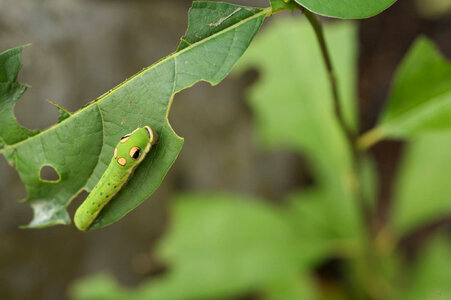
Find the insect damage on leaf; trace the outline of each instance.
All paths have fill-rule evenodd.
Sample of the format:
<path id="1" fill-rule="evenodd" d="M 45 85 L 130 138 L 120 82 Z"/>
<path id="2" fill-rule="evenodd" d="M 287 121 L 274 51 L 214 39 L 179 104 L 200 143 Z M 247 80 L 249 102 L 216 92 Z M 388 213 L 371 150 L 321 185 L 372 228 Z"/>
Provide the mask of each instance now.
<path id="1" fill-rule="evenodd" d="M 29 131 L 19 126 L 13 117 L 13 105 L 26 89 L 14 81 L 20 64 L 19 56 L 21 48 L 9 50 L 0 56 L 0 83 L 14 87 L 6 90 L 0 86 L 0 152 L 17 169 L 29 196 L 24 200 L 32 206 L 34 213 L 33 221 L 26 227 L 41 227 L 71 223 L 65 207 L 83 190 L 93 191 L 109 164 L 116 144 L 124 132 L 130 132 L 136 128 L 148 125 L 159 134 L 159 143 L 154 147 L 136 170 L 126 189 L 122 189 L 99 213 L 88 229 L 101 228 L 118 220 L 145 200 L 157 189 L 181 150 L 183 140 L 172 129 L 167 118 L 174 95 L 200 81 L 205 81 L 215 85 L 225 77 L 246 49 L 265 18 L 271 12 L 271 8 L 263 9 L 216 2 L 195 1 L 190 9 L 188 30 L 181 40 L 177 51 L 141 71 L 72 114 L 58 105 L 53 104 L 60 110 L 60 118 L 58 123 L 39 133 Z M 40 170 L 43 165 L 51 165 L 60 175 L 60 180 L 56 182 L 41 181 Z M 5 53 L 15 58 L 6 63 Z M 117 161 L 126 165 L 128 161 Z M 213 27 L 208 24 L 218 24 Z"/>
<path id="2" fill-rule="evenodd" d="M 230 18 L 230 17 L 236 13 L 241 10 L 241 8 L 237 8 L 237 9 L 232 12 L 232 13 L 225 17 L 219 19 L 216 23 L 212 23 L 208 24 L 210 27 L 214 27 L 218 26 L 226 20 Z"/>
<path id="3" fill-rule="evenodd" d="M 0 149 L 8 145 L 14 144 L 24 140 L 38 133 L 38 131 L 31 131 L 21 126 L 17 121 L 14 115 L 14 106 L 17 100 L 20 98 L 27 88 L 27 86 L 16 81 L 21 66 L 20 59 L 21 52 L 27 46 L 22 46 L 1 52 L 0 55 Z"/>
<path id="4" fill-rule="evenodd" d="M 64 120 L 72 115 L 68 110 L 64 108 L 60 105 L 48 99 L 46 101 L 57 108 L 60 114 L 58 119 L 58 123 L 60 123 Z"/>

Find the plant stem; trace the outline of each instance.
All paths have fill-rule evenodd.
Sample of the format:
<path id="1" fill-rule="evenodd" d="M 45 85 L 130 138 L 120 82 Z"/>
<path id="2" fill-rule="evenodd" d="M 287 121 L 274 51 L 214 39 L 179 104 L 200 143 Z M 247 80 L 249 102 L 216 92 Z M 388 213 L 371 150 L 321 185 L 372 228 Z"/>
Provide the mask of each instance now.
<path id="1" fill-rule="evenodd" d="M 380 127 L 376 127 L 366 132 L 362 135 L 356 139 L 356 146 L 358 150 L 362 152 L 367 150 L 382 139 L 384 135 L 383 131 Z"/>
<path id="2" fill-rule="evenodd" d="M 350 141 L 355 152 L 358 153 L 365 151 L 381 140 L 383 133 L 377 128 L 373 129 L 367 132 L 358 138 L 348 127 L 345 121 L 343 111 L 340 104 L 340 97 L 339 97 L 337 81 L 327 46 L 324 36 L 322 25 L 315 15 L 304 7 L 300 6 L 300 9 L 309 21 L 315 32 L 320 48 L 324 63 L 325 63 L 332 91 L 334 110 L 340 124 Z"/>
<path id="3" fill-rule="evenodd" d="M 352 153 L 352 164 L 353 172 L 352 176 L 354 176 L 356 183 L 357 183 L 353 190 L 355 197 L 359 200 L 359 204 L 362 212 L 362 216 L 369 230 L 370 228 L 370 211 L 363 198 L 358 175 L 360 171 L 360 164 L 363 154 L 357 146 L 355 142 L 357 138 L 356 134 L 346 124 L 343 111 L 341 107 L 341 103 L 338 91 L 337 81 L 324 35 L 322 24 L 313 13 L 301 6 L 298 8 L 302 11 L 309 21 L 313 28 L 318 41 L 323 59 L 326 66 L 331 88 L 332 90 L 334 110 L 340 126 L 345 134 L 348 140 Z"/>
<path id="4" fill-rule="evenodd" d="M 299 8 L 307 18 L 313 28 L 319 44 L 321 52 L 327 71 L 332 92 L 334 109 L 339 124 L 347 138 L 352 154 L 352 175 L 356 183 L 352 190 L 353 195 L 357 201 L 360 209 L 362 222 L 364 225 L 367 235 L 363 238 L 364 250 L 361 258 L 355 258 L 355 260 L 363 259 L 364 269 L 368 266 L 368 269 L 373 270 L 372 266 L 376 253 L 373 248 L 372 238 L 374 234 L 371 223 L 373 215 L 371 210 L 364 198 L 360 181 L 359 175 L 361 168 L 361 161 L 365 150 L 378 141 L 380 132 L 369 132 L 369 134 L 358 140 L 355 132 L 347 126 L 338 91 L 337 81 L 324 35 L 323 29 L 321 23 L 313 13 L 301 6 Z M 371 290 L 368 290 L 368 282 L 371 283 L 371 277 L 379 278 L 379 274 L 370 272 L 365 278 L 356 277 L 357 282 L 351 282 L 354 289 L 352 293 L 359 298 L 366 294 L 370 294 Z M 373 299 L 384 299 L 381 292 L 377 291 L 375 295 L 371 295 Z M 358 272 L 353 275 L 360 275 Z"/>
<path id="5" fill-rule="evenodd" d="M 319 44 L 322 57 L 326 67 L 331 87 L 333 100 L 334 110 L 340 124 L 343 129 L 348 137 L 351 141 L 353 143 L 355 136 L 353 132 L 351 132 L 346 124 L 343 111 L 340 104 L 340 97 L 339 97 L 337 81 L 329 53 L 324 35 L 323 29 L 321 24 L 317 18 L 313 13 L 301 6 L 300 5 L 300 10 L 304 13 L 314 30 Z"/>

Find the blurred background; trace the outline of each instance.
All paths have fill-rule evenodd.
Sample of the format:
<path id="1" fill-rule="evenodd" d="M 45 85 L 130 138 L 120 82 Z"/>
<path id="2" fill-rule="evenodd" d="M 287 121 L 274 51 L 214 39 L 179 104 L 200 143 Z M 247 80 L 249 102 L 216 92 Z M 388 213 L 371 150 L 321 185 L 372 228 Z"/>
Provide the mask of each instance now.
<path id="1" fill-rule="evenodd" d="M 64 299 L 71 281 L 102 270 L 111 271 L 122 284 L 131 286 L 152 275 L 164 272 L 164 266 L 147 255 L 168 224 L 168 203 L 175 194 L 186 191 L 226 191 L 260 197 L 278 203 L 284 194 L 309 184 L 312 180 L 305 162 L 299 156 L 289 152 L 265 152 L 259 149 L 254 136 L 252 113 L 244 100 L 243 91 L 258 78 L 258 71 L 250 70 L 243 75 L 227 78 L 216 87 L 201 83 L 176 95 L 170 115 L 170 121 L 175 131 L 185 139 L 182 152 L 160 187 L 152 197 L 120 221 L 106 228 L 86 234 L 78 231 L 72 226 L 58 226 L 46 229 L 22 230 L 17 227 L 31 221 L 32 211 L 29 206 L 17 201 L 27 196 L 25 190 L 15 170 L 8 165 L 3 157 L 0 161 L 0 299 Z M 33 44 L 24 50 L 19 81 L 31 86 L 14 108 L 20 123 L 29 128 L 43 129 L 58 121 L 58 110 L 44 101 L 49 98 L 73 112 L 140 70 L 174 51 L 187 26 L 187 13 L 192 1 L 177 0 L 129 1 L 74 0 L 56 1 L 0 0 L 0 51 L 29 43 Z M 386 11 L 372 18 L 359 21 L 359 94 L 361 131 L 371 128 L 374 124 L 386 98 L 394 70 L 415 38 L 422 34 L 433 40 L 446 57 L 451 58 L 451 1 L 430 0 L 400 0 Z M 386 217 L 392 181 L 403 144 L 396 142 L 384 142 L 371 149 L 376 158 L 381 187 L 378 209 L 381 218 Z M 264 7 L 268 5 L 267 1 L 227 1 L 232 3 Z M 69 207 L 71 216 L 87 194 L 81 194 Z M 333 263 L 320 270 L 326 274 L 334 271 Z"/>

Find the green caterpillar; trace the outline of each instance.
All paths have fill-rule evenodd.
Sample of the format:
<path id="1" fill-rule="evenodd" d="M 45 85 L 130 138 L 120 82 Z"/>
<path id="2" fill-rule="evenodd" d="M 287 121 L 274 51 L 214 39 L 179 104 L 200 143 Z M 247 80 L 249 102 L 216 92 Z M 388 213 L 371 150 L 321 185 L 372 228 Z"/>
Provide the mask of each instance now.
<path id="1" fill-rule="evenodd" d="M 102 209 L 119 191 L 131 175 L 133 171 L 143 160 L 157 140 L 157 134 L 148 126 L 137 129 L 131 133 L 121 138 L 114 151 L 113 157 L 108 167 L 99 181 L 85 200 L 79 207 L 76 212 L 74 218 L 74 222 L 78 229 L 83 231 L 87 231 Z"/>

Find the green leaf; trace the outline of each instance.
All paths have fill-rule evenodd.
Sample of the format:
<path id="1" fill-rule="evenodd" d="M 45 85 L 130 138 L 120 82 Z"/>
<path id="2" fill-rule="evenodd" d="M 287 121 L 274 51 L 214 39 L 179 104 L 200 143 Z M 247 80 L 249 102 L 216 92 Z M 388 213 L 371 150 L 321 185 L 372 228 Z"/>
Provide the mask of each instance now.
<path id="1" fill-rule="evenodd" d="M 17 77 L 21 66 L 20 57 L 21 53 L 24 48 L 29 45 L 25 45 L 19 47 L 4 51 L 5 52 L 0 53 L 0 82 L 4 83 L 9 82 L 17 82 Z"/>
<path id="2" fill-rule="evenodd" d="M 421 252 L 411 274 L 412 278 L 403 296 L 398 299 L 415 300 L 422 300 L 426 299 L 431 300 L 442 300 L 451 299 L 451 243 L 445 234 L 436 236 L 430 243 L 425 245 L 425 249 Z"/>
<path id="3" fill-rule="evenodd" d="M 451 133 L 447 132 L 429 134 L 409 144 L 403 159 L 398 179 L 396 183 L 393 208 L 391 219 L 393 226 L 401 233 L 405 233 L 433 221 L 451 214 L 451 187 L 450 183 L 451 173 L 451 161 L 449 158 L 449 149 L 451 149 Z"/>
<path id="4" fill-rule="evenodd" d="M 21 52 L 27 46 L 21 46 L 0 53 L 0 149 L 7 145 L 12 145 L 38 133 L 38 131 L 31 131 L 19 125 L 14 114 L 14 106 L 16 102 L 26 90 L 26 86 L 17 82 L 18 73 L 21 66 L 20 59 Z"/>
<path id="5" fill-rule="evenodd" d="M 109 299 L 222 299 L 267 289 L 276 289 L 281 292 L 281 280 L 297 278 L 302 269 L 301 259 L 302 249 L 293 230 L 285 221 L 280 212 L 256 199 L 226 195 L 184 195 L 177 199 L 172 210 L 172 223 L 168 233 L 161 242 L 157 251 L 158 257 L 169 264 L 169 271 L 161 277 L 143 284 L 139 288 L 129 291 L 112 287 Z M 89 277 L 74 288 L 74 299 L 103 299 L 91 296 L 107 289 L 91 284 Z M 307 291 L 311 289 L 307 280 L 302 289 Z M 301 287 L 290 287 L 296 289 Z"/>
<path id="6" fill-rule="evenodd" d="M 378 14 L 392 5 L 397 0 L 376 0 L 374 1 L 362 0 L 296 0 L 295 1 L 309 10 L 317 14 L 332 17 L 347 19 L 353 19 L 368 18 Z"/>
<path id="7" fill-rule="evenodd" d="M 396 72 L 391 93 L 386 107 L 376 128 L 368 132 L 360 139 L 359 143 L 363 149 L 384 138 L 413 138 L 427 132 L 451 129 L 451 63 L 442 56 L 431 41 L 424 37 L 420 37 L 416 40 Z"/>
<path id="8" fill-rule="evenodd" d="M 230 30 L 230 27 L 239 25 L 241 21 L 251 17 L 262 12 L 262 9 L 258 8 L 238 6 L 226 3 L 204 2 L 197 2 L 195 1 L 190 9 L 188 19 L 188 28 L 186 34 L 182 37 L 177 51 L 180 51 L 209 37 L 224 31 Z M 231 36 L 234 42 L 242 43 L 247 41 L 240 41 L 240 36 Z M 205 57 L 200 57 L 198 62 Z M 227 63 L 222 67 L 228 67 Z M 230 62 L 226 60 L 225 62 Z"/>
<path id="9" fill-rule="evenodd" d="M 140 165 L 127 185 L 102 211 L 91 228 L 99 228 L 115 222 L 150 196 L 159 185 L 176 158 L 184 141 L 174 133 L 167 118 L 174 94 L 202 80 L 214 85 L 220 82 L 227 74 L 246 49 L 265 17 L 272 10 L 246 7 L 219 2 L 194 2 L 190 11 L 190 24 L 188 30 L 177 51 L 138 73 L 70 116 L 60 123 L 36 135 L 18 143 L 10 144 L 1 151 L 9 161 L 14 165 L 26 187 L 28 194 L 27 202 L 33 207 L 34 217 L 29 226 L 36 227 L 70 223 L 66 207 L 74 196 L 84 189 L 90 191 L 104 172 L 111 159 L 114 147 L 121 136 L 141 126 L 148 125 L 155 129 L 160 137 L 159 142 Z M 43 182 L 39 177 L 39 170 L 44 165 L 49 165 L 55 168 L 62 179 L 57 183 Z M 2 127 L 0 136 L 4 136 L 9 127 Z M 199 19 L 203 15 L 208 17 Z"/>
<path id="10" fill-rule="evenodd" d="M 352 162 L 350 148 L 334 114 L 330 85 L 315 35 L 309 23 L 303 20 L 291 18 L 280 18 L 275 20 L 259 34 L 238 64 L 238 71 L 253 67 L 258 68 L 260 74 L 258 82 L 248 90 L 247 97 L 255 115 L 259 138 L 263 145 L 271 149 L 290 149 L 306 156 L 311 165 L 315 182 L 319 188 L 321 207 L 315 212 L 334 229 L 334 237 L 338 236 L 347 239 L 361 235 L 362 226 L 353 193 L 356 177 L 352 170 Z M 325 25 L 325 34 L 332 56 L 332 61 L 335 66 L 339 90 L 347 123 L 353 129 L 356 124 L 355 108 L 356 78 L 356 29 L 353 23 L 342 22 Z"/>

